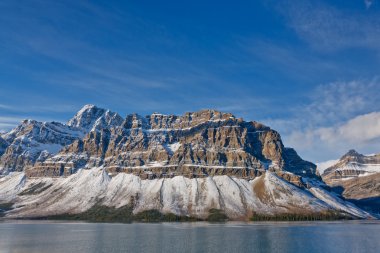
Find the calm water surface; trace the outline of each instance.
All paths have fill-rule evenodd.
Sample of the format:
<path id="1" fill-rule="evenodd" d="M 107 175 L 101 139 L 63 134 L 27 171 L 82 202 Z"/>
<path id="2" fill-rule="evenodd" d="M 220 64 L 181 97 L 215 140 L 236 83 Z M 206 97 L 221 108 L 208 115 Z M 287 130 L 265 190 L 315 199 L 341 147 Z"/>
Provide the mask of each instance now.
<path id="1" fill-rule="evenodd" d="M 128 224 L 107 224 L 22 221 L 0 222 L 0 253 L 59 253 L 64 252 L 87 253 L 137 252 L 219 252 L 305 252 L 309 253 L 320 252 L 380 252 L 380 222 L 338 222 L 328 223 L 324 222 L 310 223 L 264 223 L 254 224 L 234 223 L 218 224 L 198 223 Z"/>

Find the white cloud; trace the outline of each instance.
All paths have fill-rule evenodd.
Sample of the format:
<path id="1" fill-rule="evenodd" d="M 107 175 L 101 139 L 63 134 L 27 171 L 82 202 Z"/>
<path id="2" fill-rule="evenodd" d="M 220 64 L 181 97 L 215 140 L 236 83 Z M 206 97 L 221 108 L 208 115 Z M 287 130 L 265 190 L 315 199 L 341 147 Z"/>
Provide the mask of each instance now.
<path id="1" fill-rule="evenodd" d="M 315 162 L 338 158 L 350 149 L 357 149 L 363 153 L 380 153 L 380 112 L 373 112 L 366 114 L 357 116 L 341 124 L 335 125 L 328 127 L 324 127 L 305 130 L 300 130 L 294 131 L 284 137 L 286 144 L 293 147 L 308 159 L 312 160 Z"/>
<path id="2" fill-rule="evenodd" d="M 320 139 L 325 142 L 329 142 L 331 144 L 335 143 L 339 141 L 344 141 L 348 143 L 355 144 L 364 144 L 368 142 L 374 141 L 380 138 L 380 112 L 372 112 L 372 113 L 361 115 L 356 117 L 337 127 L 323 128 L 317 130 L 316 132 Z M 379 153 L 380 151 L 380 145 L 379 147 Z"/>

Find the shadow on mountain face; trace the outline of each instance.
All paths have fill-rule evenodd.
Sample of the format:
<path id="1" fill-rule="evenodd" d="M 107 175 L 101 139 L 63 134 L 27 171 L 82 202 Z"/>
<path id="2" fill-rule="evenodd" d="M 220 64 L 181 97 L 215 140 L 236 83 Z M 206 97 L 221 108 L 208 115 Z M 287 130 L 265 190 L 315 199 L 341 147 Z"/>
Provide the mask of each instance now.
<path id="1" fill-rule="evenodd" d="M 376 197 L 373 197 L 361 199 L 345 199 L 353 203 L 359 207 L 375 215 L 379 218 L 380 218 L 380 196 Z"/>
<path id="2" fill-rule="evenodd" d="M 331 186 L 329 190 L 341 196 L 342 195 L 344 191 L 344 187 L 340 186 L 333 186 L 332 188 Z"/>

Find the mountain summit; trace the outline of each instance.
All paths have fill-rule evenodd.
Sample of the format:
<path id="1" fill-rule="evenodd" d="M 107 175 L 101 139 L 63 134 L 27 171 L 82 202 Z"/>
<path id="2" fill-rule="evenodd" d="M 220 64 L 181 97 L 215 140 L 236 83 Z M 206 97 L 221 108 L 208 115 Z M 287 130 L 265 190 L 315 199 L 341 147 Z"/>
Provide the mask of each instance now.
<path id="1" fill-rule="evenodd" d="M 118 114 L 105 109 L 99 108 L 94 105 L 88 104 L 90 105 L 85 105 L 82 109 L 78 111 L 74 117 L 67 122 L 68 126 L 80 128 L 90 131 L 93 129 L 100 129 L 119 126 L 123 123 L 123 118 Z"/>

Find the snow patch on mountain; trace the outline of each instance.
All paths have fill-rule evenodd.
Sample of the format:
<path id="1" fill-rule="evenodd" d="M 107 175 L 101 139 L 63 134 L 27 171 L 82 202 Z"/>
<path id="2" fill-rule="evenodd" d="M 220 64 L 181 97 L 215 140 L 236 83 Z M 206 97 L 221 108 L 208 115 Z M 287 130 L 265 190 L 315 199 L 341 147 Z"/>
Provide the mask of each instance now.
<path id="1" fill-rule="evenodd" d="M 211 207 L 224 210 L 227 215 L 232 218 L 245 217 L 253 212 L 265 214 L 271 214 L 291 212 L 317 212 L 337 209 L 354 215 L 358 217 L 367 217 L 365 212 L 346 202 L 315 186 L 309 190 L 298 188 L 269 172 L 262 176 L 250 181 L 227 176 L 220 176 L 201 178 L 188 178 L 181 176 L 150 180 L 143 180 L 132 174 L 119 173 L 114 177 L 110 177 L 103 168 L 93 168 L 80 171 L 66 178 L 25 178 L 24 173 L 13 173 L 0 179 L 0 202 L 16 202 L 14 209 L 7 213 L 7 217 L 13 218 L 20 217 L 32 217 L 68 213 L 81 213 L 96 204 L 118 207 L 133 205 L 135 213 L 151 209 L 156 209 L 162 212 L 206 218 Z M 21 192 L 26 192 L 39 184 L 46 188 L 41 193 L 17 195 Z"/>
<path id="2" fill-rule="evenodd" d="M 22 172 L 12 172 L 7 175 L 0 178 L 0 203 L 3 202 L 11 202 L 16 198 L 17 194 L 21 192 L 22 188 L 25 186 L 26 178 L 24 173 Z"/>
<path id="3" fill-rule="evenodd" d="M 380 164 L 365 164 L 353 162 L 351 162 L 351 163 L 337 169 L 337 171 L 353 170 L 356 171 L 364 171 L 367 173 L 379 173 L 380 171 Z"/>
<path id="4" fill-rule="evenodd" d="M 163 145 L 166 150 L 167 150 L 170 155 L 172 155 L 181 147 L 181 143 L 177 142 L 169 144 L 165 144 Z"/>
<path id="5" fill-rule="evenodd" d="M 357 207 L 353 204 L 349 202 L 345 201 L 334 195 L 334 193 L 328 192 L 325 190 L 321 188 L 316 187 L 312 187 L 311 189 L 310 187 L 310 192 L 316 197 L 331 206 L 333 209 L 343 211 L 349 214 L 351 214 L 357 217 L 364 218 L 370 217 L 370 215 L 366 212 Z"/>

